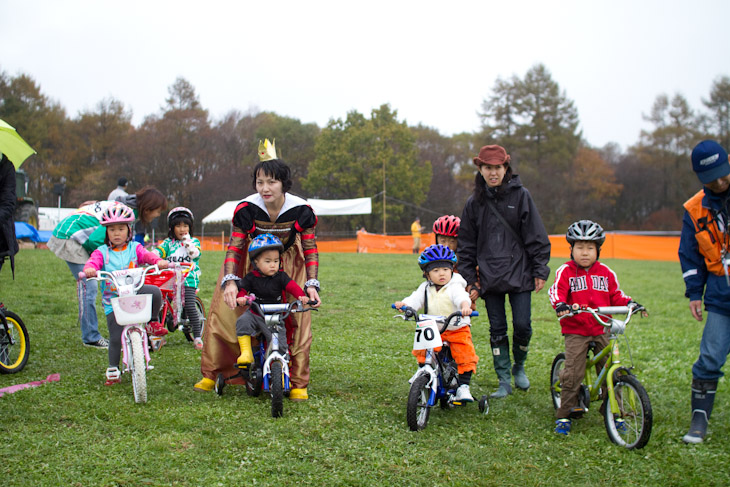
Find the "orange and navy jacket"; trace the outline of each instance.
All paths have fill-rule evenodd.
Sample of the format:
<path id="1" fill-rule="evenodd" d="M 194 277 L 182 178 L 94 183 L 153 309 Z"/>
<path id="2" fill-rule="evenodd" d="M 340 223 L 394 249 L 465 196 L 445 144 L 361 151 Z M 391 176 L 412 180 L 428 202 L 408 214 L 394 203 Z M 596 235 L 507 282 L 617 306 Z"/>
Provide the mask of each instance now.
<path id="1" fill-rule="evenodd" d="M 728 222 L 727 195 L 718 195 L 708 190 L 702 189 L 684 204 L 685 210 L 678 254 L 685 283 L 685 296 L 692 301 L 704 299 L 706 310 L 730 316 L 730 289 L 723 268 L 722 253 L 728 244 L 724 231 Z"/>

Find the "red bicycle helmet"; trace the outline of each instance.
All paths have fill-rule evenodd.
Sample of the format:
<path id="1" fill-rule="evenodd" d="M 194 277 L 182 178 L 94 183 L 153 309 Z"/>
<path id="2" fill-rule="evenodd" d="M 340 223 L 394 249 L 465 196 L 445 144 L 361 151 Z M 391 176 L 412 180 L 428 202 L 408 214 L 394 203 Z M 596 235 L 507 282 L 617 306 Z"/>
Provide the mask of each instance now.
<path id="1" fill-rule="evenodd" d="M 435 234 L 452 237 L 457 237 L 460 225 L 460 218 L 452 215 L 445 215 L 440 217 L 434 222 L 433 226 L 433 230 Z"/>

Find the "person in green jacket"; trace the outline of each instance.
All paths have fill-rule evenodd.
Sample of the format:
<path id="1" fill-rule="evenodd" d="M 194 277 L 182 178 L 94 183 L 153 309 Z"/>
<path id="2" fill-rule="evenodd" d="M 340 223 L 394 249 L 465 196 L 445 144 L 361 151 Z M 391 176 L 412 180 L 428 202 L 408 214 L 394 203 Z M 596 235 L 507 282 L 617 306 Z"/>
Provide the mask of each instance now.
<path id="1" fill-rule="evenodd" d="M 109 201 L 100 201 L 84 205 L 69 216 L 60 221 L 53 231 L 47 245 L 54 254 L 66 262 L 73 276 L 77 281 L 79 272 L 83 271 L 84 265 L 96 248 L 104 244 L 105 228 L 101 226 L 100 221 L 101 216 L 105 209 L 121 203 Z M 96 307 L 97 281 L 86 280 L 86 291 L 83 305 L 84 309 L 80 325 L 83 344 L 95 348 L 108 349 L 108 340 L 99 333 Z"/>

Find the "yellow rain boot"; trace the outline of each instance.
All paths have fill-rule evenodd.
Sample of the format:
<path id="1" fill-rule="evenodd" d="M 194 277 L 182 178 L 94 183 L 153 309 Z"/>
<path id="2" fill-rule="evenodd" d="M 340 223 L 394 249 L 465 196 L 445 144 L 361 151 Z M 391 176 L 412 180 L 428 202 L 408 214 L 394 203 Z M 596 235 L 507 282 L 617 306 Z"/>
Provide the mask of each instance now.
<path id="1" fill-rule="evenodd" d="M 199 382 L 194 385 L 194 390 L 198 391 L 207 392 L 212 391 L 215 385 L 215 381 L 209 378 L 203 377 Z"/>
<path id="2" fill-rule="evenodd" d="M 238 341 L 241 353 L 237 360 L 237 365 L 244 365 L 249 364 L 253 362 L 253 356 L 251 344 L 251 336 L 247 335 L 242 336 L 238 336 Z"/>
<path id="3" fill-rule="evenodd" d="M 307 388 L 292 388 L 290 391 L 289 399 L 293 401 L 304 401 L 308 399 Z"/>

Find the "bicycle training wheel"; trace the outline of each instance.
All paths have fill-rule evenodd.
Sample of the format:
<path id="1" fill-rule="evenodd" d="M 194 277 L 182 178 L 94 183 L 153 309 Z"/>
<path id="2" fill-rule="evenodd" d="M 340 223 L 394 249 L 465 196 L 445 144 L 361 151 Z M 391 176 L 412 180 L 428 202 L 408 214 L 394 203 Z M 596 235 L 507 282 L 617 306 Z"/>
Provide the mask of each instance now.
<path id="1" fill-rule="evenodd" d="M 407 422 L 411 431 L 416 431 L 423 430 L 427 425 L 431 407 L 430 409 L 428 402 L 431 390 L 428 386 L 430 377 L 424 374 L 419 376 L 412 382 L 408 397 L 407 406 Z"/>
<path id="2" fill-rule="evenodd" d="M 133 331 L 129 333 L 131 345 L 130 348 L 131 357 L 130 364 L 132 379 L 134 397 L 135 403 L 145 403 L 147 399 L 146 368 L 146 364 L 142 341 L 142 335 L 138 332 Z"/>
<path id="3" fill-rule="evenodd" d="M 8 310 L 4 310 L 7 324 L 7 330 L 0 324 L 0 373 L 7 374 L 17 373 L 23 369 L 28 361 L 30 344 L 28 331 L 20 317 L 16 314 Z"/>
<path id="4" fill-rule="evenodd" d="M 283 381 L 282 364 L 278 361 L 272 361 L 271 365 L 269 386 L 271 397 L 271 411 L 272 417 L 277 418 L 283 416 Z"/>
<path id="5" fill-rule="evenodd" d="M 553 405 L 556 410 L 561 406 L 561 389 L 560 376 L 565 364 L 565 354 L 561 352 L 554 359 L 551 367 L 550 378 L 550 389 Z"/>
<path id="6" fill-rule="evenodd" d="M 615 415 L 611 412 L 610 404 L 605 405 L 604 421 L 607 433 L 612 442 L 628 449 L 640 449 L 648 443 L 651 434 L 652 424 L 652 410 L 648 394 L 637 378 L 631 375 L 620 375 L 614 385 L 614 392 L 619 408 L 619 413 Z"/>

